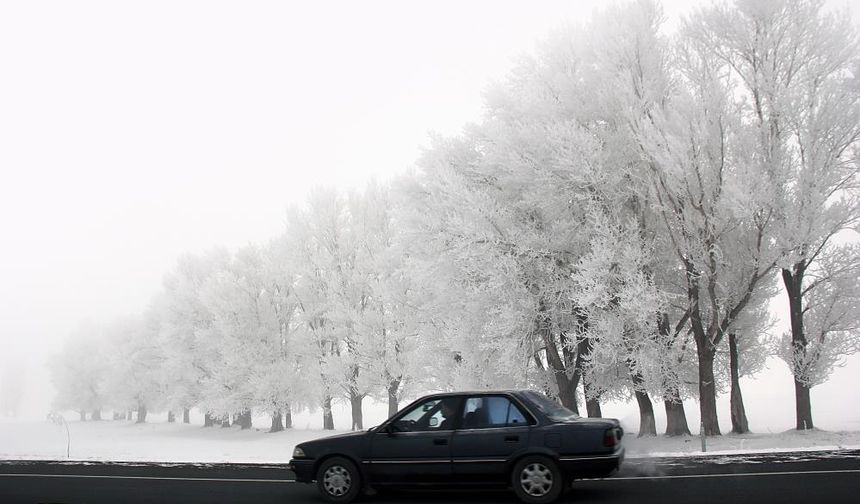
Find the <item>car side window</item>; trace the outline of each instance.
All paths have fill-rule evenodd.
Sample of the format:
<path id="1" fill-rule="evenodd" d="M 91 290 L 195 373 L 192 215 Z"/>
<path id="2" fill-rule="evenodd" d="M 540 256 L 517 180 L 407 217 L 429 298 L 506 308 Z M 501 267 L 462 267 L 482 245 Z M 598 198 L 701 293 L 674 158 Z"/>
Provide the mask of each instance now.
<path id="1" fill-rule="evenodd" d="M 453 429 L 454 419 L 457 410 L 458 398 L 446 398 L 442 399 L 436 398 L 421 403 L 409 410 L 402 416 L 393 423 L 395 429 L 402 432 L 411 432 L 434 431 L 449 430 Z"/>
<path id="2" fill-rule="evenodd" d="M 528 421 L 525 416 L 521 409 L 515 404 L 512 401 L 508 412 L 507 425 L 511 426 L 522 425 L 527 425 Z"/>
<path id="3" fill-rule="evenodd" d="M 518 406 L 505 397 L 497 396 L 468 397 L 465 405 L 462 422 L 462 429 L 494 428 L 508 426 L 527 425 L 528 423 L 525 416 Z"/>

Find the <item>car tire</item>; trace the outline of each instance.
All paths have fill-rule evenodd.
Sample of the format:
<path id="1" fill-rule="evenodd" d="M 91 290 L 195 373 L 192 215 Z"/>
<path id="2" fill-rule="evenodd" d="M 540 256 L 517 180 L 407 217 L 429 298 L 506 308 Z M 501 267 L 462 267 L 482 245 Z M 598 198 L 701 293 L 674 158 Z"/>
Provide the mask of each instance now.
<path id="1" fill-rule="evenodd" d="M 321 495 L 329 501 L 342 504 L 351 502 L 361 493 L 362 485 L 360 473 L 354 463 L 344 457 L 333 457 L 324 461 L 317 470 L 316 476 L 317 486 Z"/>
<path id="2" fill-rule="evenodd" d="M 511 474 L 511 484 L 515 493 L 520 500 L 528 504 L 548 504 L 553 502 L 561 496 L 565 486 L 565 479 L 562 475 L 556 463 L 549 457 L 537 455 L 523 457 L 515 464 Z"/>

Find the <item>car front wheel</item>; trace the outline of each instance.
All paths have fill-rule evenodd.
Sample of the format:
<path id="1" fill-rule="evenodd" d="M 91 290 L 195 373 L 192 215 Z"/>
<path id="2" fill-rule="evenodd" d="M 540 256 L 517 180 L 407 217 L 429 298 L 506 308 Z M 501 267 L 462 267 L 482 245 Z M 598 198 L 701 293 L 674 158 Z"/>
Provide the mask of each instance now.
<path id="1" fill-rule="evenodd" d="M 328 501 L 339 503 L 349 503 L 357 497 L 361 489 L 360 475 L 357 468 L 350 460 L 340 457 L 334 457 L 323 462 L 316 474 L 317 485 L 320 492 Z"/>
<path id="2" fill-rule="evenodd" d="M 526 456 L 513 467 L 511 484 L 518 498 L 522 501 L 529 504 L 546 504 L 556 501 L 561 494 L 564 486 L 563 478 L 556 463 L 547 456 Z"/>

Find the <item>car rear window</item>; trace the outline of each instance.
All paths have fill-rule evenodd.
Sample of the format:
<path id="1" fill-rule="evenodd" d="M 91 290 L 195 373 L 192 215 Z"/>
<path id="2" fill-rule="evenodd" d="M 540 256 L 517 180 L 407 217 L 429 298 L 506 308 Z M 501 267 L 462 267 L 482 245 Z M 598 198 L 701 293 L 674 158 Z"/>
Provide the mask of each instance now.
<path id="1" fill-rule="evenodd" d="M 562 421 L 579 418 L 577 414 L 558 403 L 539 393 L 531 391 L 523 393 L 529 401 L 545 415 L 553 421 Z"/>

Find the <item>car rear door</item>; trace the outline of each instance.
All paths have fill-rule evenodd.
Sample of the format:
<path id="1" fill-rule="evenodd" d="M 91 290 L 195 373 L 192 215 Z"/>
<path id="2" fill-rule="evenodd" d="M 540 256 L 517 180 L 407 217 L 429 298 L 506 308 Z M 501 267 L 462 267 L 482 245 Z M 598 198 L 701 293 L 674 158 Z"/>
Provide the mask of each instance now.
<path id="1" fill-rule="evenodd" d="M 467 398 L 459 428 L 454 431 L 451 442 L 453 477 L 460 483 L 496 483 L 506 481 L 508 476 L 505 472 L 506 464 L 512 455 L 528 446 L 530 426 L 527 413 L 507 396 L 499 395 L 476 395 Z"/>

